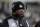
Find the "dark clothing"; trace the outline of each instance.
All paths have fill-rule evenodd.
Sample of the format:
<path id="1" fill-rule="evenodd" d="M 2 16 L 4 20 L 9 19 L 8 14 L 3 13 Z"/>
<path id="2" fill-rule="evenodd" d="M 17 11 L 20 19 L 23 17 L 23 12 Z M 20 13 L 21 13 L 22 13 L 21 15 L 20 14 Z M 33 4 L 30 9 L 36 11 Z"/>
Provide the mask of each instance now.
<path id="1" fill-rule="evenodd" d="M 0 23 L 0 27 L 2 27 L 2 23 Z"/>
<path id="2" fill-rule="evenodd" d="M 40 21 L 34 26 L 36 27 L 40 27 Z"/>
<path id="3" fill-rule="evenodd" d="M 11 16 L 9 17 L 5 19 L 4 18 L 2 25 L 3 23 L 3 27 L 9 27 L 8 21 L 9 19 L 18 20 L 19 26 L 20 27 L 28 27 L 26 20 L 22 19 L 18 19 L 14 16 Z M 22 26 L 19 25 L 22 24 Z"/>

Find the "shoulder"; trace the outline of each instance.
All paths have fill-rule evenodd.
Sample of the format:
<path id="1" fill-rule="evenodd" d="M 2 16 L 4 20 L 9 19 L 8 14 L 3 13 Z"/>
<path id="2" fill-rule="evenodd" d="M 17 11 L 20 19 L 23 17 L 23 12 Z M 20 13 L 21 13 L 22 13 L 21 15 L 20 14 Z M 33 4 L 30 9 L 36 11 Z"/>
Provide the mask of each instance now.
<path id="1" fill-rule="evenodd" d="M 3 22 L 7 22 L 7 20 L 12 18 L 12 16 L 10 16 L 6 18 L 3 20 Z"/>
<path id="2" fill-rule="evenodd" d="M 12 16 L 9 16 L 5 19 L 3 20 L 7 20 L 13 18 Z"/>

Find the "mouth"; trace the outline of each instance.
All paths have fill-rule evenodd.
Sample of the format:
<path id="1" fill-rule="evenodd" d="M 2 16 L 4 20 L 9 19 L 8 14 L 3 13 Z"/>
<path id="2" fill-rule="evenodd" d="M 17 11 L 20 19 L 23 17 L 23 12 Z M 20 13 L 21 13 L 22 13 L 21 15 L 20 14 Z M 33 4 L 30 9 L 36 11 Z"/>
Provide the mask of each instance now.
<path id="1" fill-rule="evenodd" d="M 24 15 L 24 13 L 21 13 L 19 14 Z"/>

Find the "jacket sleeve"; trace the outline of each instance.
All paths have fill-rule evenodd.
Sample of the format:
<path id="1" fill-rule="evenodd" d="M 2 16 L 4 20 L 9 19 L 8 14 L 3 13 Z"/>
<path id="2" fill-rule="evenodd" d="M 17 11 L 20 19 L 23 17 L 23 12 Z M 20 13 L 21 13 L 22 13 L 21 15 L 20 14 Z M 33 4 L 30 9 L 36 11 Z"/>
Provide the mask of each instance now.
<path id="1" fill-rule="evenodd" d="M 3 20 L 2 25 L 4 27 L 8 27 L 8 21 L 7 20 Z"/>
<path id="2" fill-rule="evenodd" d="M 2 23 L 0 23 L 0 27 L 2 27 Z"/>

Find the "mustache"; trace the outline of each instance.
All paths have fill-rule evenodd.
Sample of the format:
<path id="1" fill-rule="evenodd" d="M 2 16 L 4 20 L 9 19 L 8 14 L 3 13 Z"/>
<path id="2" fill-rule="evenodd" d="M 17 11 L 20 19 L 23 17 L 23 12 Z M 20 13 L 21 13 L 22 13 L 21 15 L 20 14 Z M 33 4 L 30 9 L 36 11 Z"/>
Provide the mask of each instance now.
<path id="1" fill-rule="evenodd" d="M 24 13 L 24 11 L 20 12 L 23 13 Z"/>

